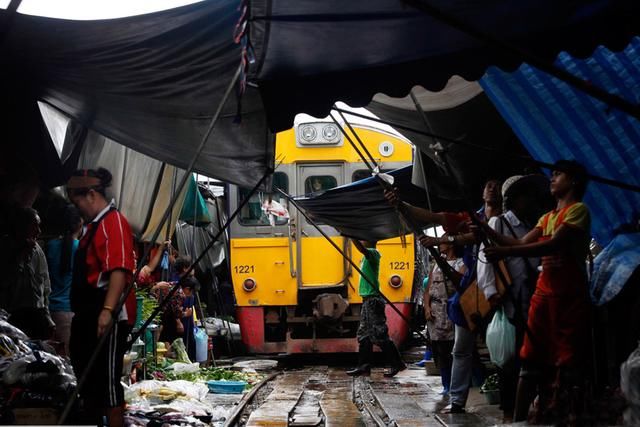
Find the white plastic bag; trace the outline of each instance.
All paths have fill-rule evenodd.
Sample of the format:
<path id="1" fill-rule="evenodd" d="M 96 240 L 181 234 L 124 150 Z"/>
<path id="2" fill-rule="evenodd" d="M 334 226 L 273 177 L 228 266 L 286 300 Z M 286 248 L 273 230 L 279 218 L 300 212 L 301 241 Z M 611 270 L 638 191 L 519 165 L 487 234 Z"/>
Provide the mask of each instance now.
<path id="1" fill-rule="evenodd" d="M 497 367 L 503 367 L 511 360 L 515 357 L 515 327 L 509 321 L 501 307 L 495 314 L 487 329 L 486 338 L 486 342 L 490 355 L 491 360 Z"/>
<path id="2" fill-rule="evenodd" d="M 196 362 L 187 364 L 188 363 L 176 362 L 169 367 L 177 374 L 186 373 L 195 373 L 199 372 L 200 368 L 200 364 Z"/>
<path id="3" fill-rule="evenodd" d="M 204 329 L 200 328 L 194 328 L 194 332 L 196 344 L 196 362 L 206 362 L 208 358 L 207 352 L 208 348 L 208 337 Z"/>

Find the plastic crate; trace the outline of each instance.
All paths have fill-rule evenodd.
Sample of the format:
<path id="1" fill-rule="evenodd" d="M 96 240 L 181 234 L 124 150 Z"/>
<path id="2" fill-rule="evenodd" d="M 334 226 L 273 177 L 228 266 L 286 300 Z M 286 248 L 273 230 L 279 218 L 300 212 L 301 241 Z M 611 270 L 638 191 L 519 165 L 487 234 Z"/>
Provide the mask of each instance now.
<path id="1" fill-rule="evenodd" d="M 206 381 L 210 392 L 214 393 L 223 394 L 239 394 L 243 392 L 247 383 L 244 381 L 233 381 L 215 380 Z"/>

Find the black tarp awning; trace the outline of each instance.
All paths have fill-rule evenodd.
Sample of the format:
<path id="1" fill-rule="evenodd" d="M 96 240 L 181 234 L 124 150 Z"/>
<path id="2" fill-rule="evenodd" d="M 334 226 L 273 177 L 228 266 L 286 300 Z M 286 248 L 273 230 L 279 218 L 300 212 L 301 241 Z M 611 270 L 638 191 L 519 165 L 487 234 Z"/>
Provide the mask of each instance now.
<path id="1" fill-rule="evenodd" d="M 335 101 L 342 100 L 352 106 L 367 106 L 376 92 L 403 97 L 415 84 L 438 92 L 454 74 L 476 81 L 490 64 L 513 70 L 523 59 L 466 34 L 419 9 L 431 5 L 483 32 L 551 62 L 562 49 L 578 56 L 589 55 L 598 44 L 618 50 L 624 47 L 631 37 L 640 33 L 640 2 L 633 0 L 588 0 L 565 2 L 550 0 L 500 0 L 489 2 L 470 2 L 466 0 L 372 0 L 368 1 L 256 0 L 248 3 L 248 37 L 256 60 L 249 69 L 249 84 L 241 100 L 242 122 L 235 123 L 239 100 L 233 95 L 195 168 L 197 172 L 245 186 L 255 183 L 273 162 L 273 142 L 266 128 L 276 131 L 290 128 L 296 113 L 304 112 L 323 118 Z M 151 14 L 109 20 L 70 21 L 17 14 L 1 48 L 0 63 L 0 88 L 4 96 L 2 120 L 7 144 L 39 147 L 48 139 L 33 103 L 42 99 L 79 122 L 114 141 L 182 168 L 187 165 L 243 55 L 242 46 L 232 40 L 244 5 L 238 0 L 203 1 L 203 2 Z M 61 166 L 46 161 L 48 172 L 53 177 L 62 175 Z M 7 13 L 0 9 L 0 23 Z M 23 150 L 26 156 L 35 150 Z"/>
<path id="2" fill-rule="evenodd" d="M 604 44 L 616 50 L 622 49 L 639 30 L 640 3 L 636 0 L 592 0 L 570 1 L 544 0 L 499 0 L 488 2 L 461 0 L 370 0 L 366 1 L 316 0 L 250 1 L 251 38 L 258 59 L 252 71 L 263 95 L 271 129 L 277 131 L 289 128 L 296 113 L 303 112 L 319 117 L 325 117 L 333 103 L 339 99 L 354 107 L 366 106 L 377 92 L 397 97 L 405 96 L 414 85 L 420 85 L 433 92 L 442 89 L 453 74 L 471 81 L 480 79 L 489 65 L 497 65 L 504 69 L 515 69 L 522 60 L 464 33 L 413 6 L 434 6 L 484 33 L 516 46 L 550 62 L 563 50 L 581 56 L 589 55 L 597 45 Z"/>
<path id="3" fill-rule="evenodd" d="M 382 188 L 374 176 L 357 182 L 330 189 L 319 195 L 311 197 L 302 197 L 295 199 L 298 203 L 315 221 L 330 225 L 346 236 L 363 240 L 370 240 L 377 241 L 412 232 L 400 221 L 396 210 L 384 199 Z M 398 187 L 399 197 L 403 200 L 416 205 L 426 205 L 426 196 L 423 190 L 411 184 L 412 167 L 408 166 L 388 173 L 394 177 L 394 185 Z M 441 199 L 432 200 L 435 211 L 443 207 Z"/>
<path id="4" fill-rule="evenodd" d="M 18 143 L 30 131 L 37 145 L 49 140 L 43 127 L 34 131 L 34 124 L 41 123 L 35 100 L 42 100 L 69 116 L 81 126 L 86 126 L 110 139 L 142 153 L 182 168 L 188 165 L 241 61 L 242 47 L 234 42 L 233 35 L 241 15 L 236 0 L 220 0 L 204 2 L 150 14 L 109 20 L 75 21 L 17 14 L 1 49 L 0 86 L 4 99 L 2 103 L 4 140 L 11 144 Z M 273 142 L 268 132 L 260 94 L 250 85 L 242 97 L 242 120 L 237 124 L 238 99 L 234 92 L 226 104 L 222 115 L 195 166 L 196 172 L 238 184 L 252 187 L 273 163 Z M 60 184 L 62 172 L 58 170 L 52 177 L 50 184 Z M 0 9 L 0 22 L 4 22 L 7 12 Z"/>

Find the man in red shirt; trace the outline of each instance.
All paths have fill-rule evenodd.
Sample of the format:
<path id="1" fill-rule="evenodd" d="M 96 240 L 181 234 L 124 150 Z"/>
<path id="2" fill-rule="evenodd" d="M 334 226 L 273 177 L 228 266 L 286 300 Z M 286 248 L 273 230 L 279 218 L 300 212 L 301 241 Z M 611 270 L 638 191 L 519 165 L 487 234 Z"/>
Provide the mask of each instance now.
<path id="1" fill-rule="evenodd" d="M 112 174 L 104 168 L 77 170 L 67 184 L 67 191 L 70 199 L 84 216 L 87 225 L 79 244 L 75 259 L 71 295 L 71 308 L 75 314 L 72 324 L 70 346 L 71 359 L 76 374 L 79 378 L 84 372 L 101 336 L 105 334 L 112 321 L 116 322 L 110 332 L 95 364 L 89 371 L 87 385 L 80 394 L 90 414 L 99 416 L 99 424 L 104 411 L 111 427 L 123 425 L 124 395 L 120 380 L 127 338 L 135 321 L 136 309 L 135 292 L 130 292 L 123 308 L 118 314 L 113 312 L 127 285 L 132 282 L 135 263 L 132 234 L 126 218 L 116 210 L 113 201 L 109 202 L 106 197 L 106 189 L 111 184 Z"/>

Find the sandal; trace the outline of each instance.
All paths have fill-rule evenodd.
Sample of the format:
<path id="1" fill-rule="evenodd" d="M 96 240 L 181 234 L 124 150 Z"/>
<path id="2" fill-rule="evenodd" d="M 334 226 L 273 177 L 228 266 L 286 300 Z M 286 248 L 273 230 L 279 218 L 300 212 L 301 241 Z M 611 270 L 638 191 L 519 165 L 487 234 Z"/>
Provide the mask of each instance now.
<path id="1" fill-rule="evenodd" d="M 461 406 L 456 404 L 451 404 L 449 405 L 448 405 L 439 412 L 442 414 L 455 414 L 466 413 L 465 409 Z"/>

